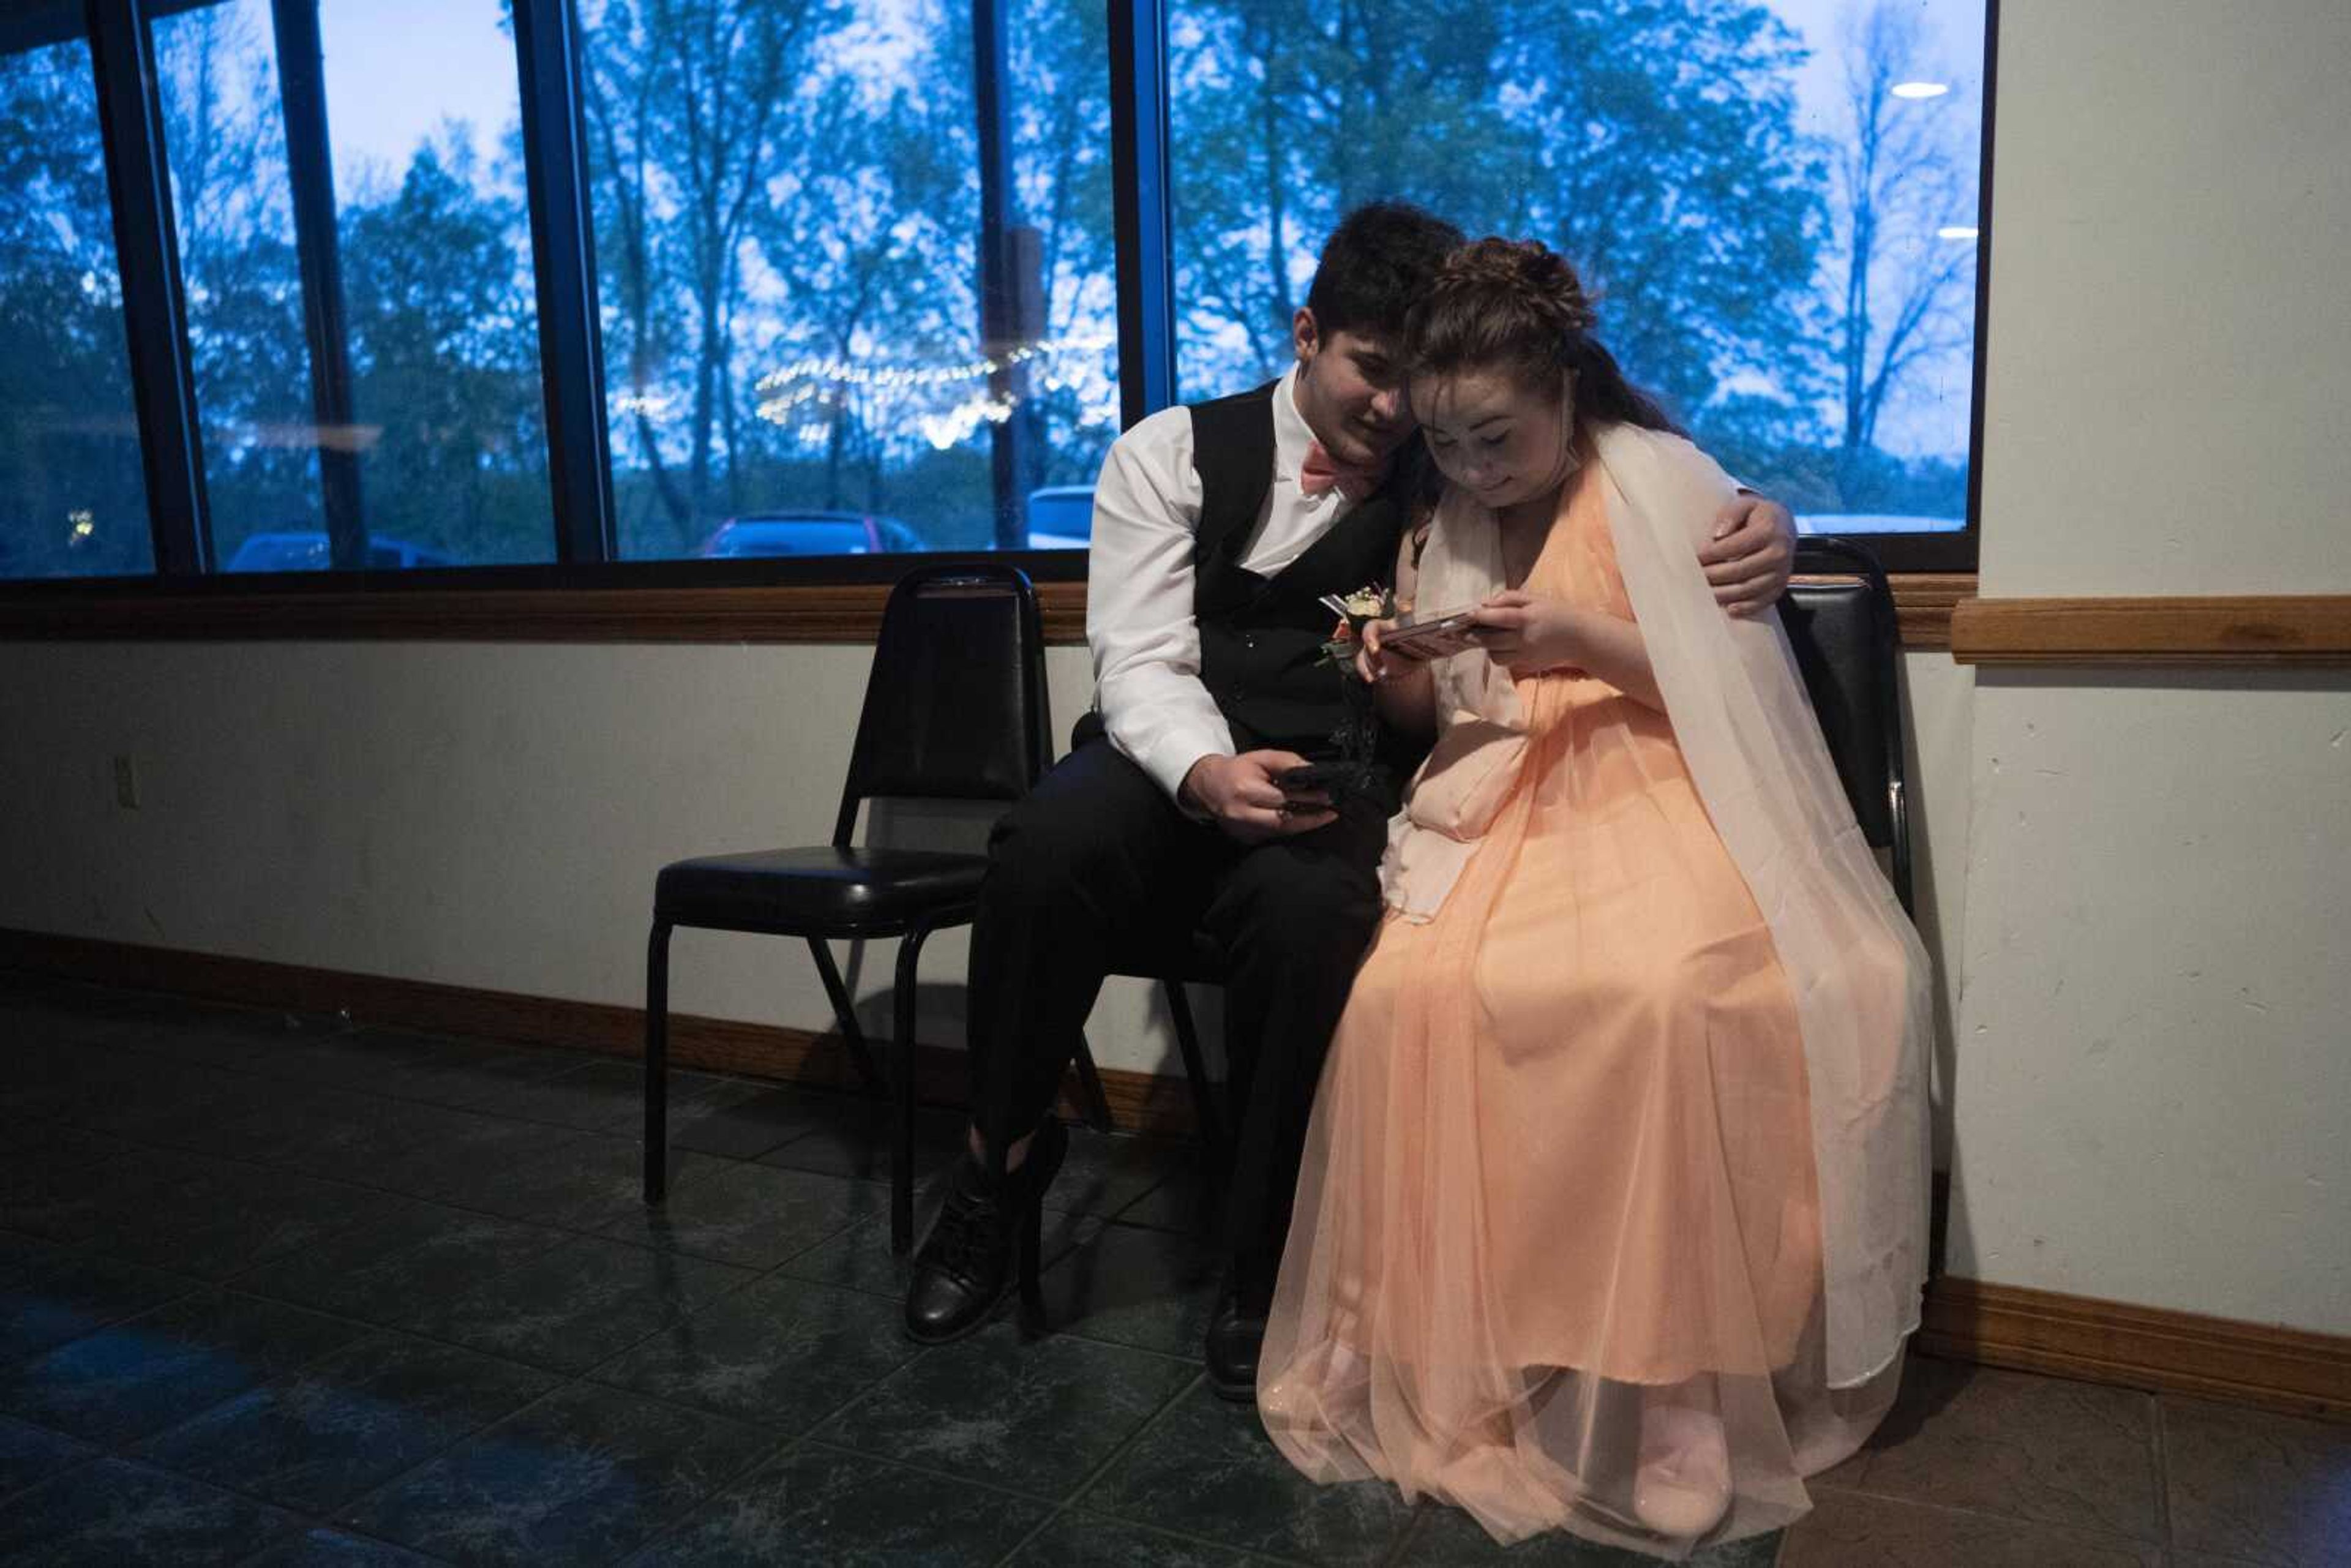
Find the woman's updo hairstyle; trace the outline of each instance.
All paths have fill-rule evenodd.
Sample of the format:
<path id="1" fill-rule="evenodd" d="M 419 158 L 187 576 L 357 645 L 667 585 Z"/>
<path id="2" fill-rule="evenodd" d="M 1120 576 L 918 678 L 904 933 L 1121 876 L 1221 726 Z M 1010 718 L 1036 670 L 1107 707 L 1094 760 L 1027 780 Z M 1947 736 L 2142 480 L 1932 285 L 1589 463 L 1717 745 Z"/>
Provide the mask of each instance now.
<path id="1" fill-rule="evenodd" d="M 1487 237 L 1467 244 L 1451 253 L 1405 320 L 1402 355 L 1411 379 L 1500 370 L 1526 389 L 1553 396 L 1566 376 L 1574 377 L 1577 419 L 1624 423 L 1678 434 L 1678 429 L 1656 400 L 1630 384 L 1609 351 L 1592 334 L 1597 313 L 1570 262 L 1539 242 Z"/>

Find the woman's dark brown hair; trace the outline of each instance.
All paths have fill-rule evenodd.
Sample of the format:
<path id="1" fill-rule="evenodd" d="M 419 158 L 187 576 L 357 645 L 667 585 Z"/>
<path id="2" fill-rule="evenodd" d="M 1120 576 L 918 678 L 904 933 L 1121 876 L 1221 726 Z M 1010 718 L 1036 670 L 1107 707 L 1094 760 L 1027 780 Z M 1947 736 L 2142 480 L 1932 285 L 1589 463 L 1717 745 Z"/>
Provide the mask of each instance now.
<path id="1" fill-rule="evenodd" d="M 1677 434 L 1681 431 L 1653 397 L 1630 384 L 1609 350 L 1592 335 L 1595 313 L 1571 264 L 1539 242 L 1489 237 L 1467 244 L 1451 254 L 1407 317 L 1402 346 L 1405 367 L 1412 379 L 1480 370 L 1503 370 L 1526 389 L 1550 392 L 1570 373 L 1574 379 L 1577 419 L 1616 422 Z"/>

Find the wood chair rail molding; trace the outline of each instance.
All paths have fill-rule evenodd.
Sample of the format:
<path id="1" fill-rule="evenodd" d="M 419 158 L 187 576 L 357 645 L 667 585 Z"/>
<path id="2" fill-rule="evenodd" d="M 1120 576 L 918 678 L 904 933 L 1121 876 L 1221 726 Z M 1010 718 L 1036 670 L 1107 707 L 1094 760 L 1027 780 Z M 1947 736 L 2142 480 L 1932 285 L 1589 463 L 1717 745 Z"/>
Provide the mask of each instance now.
<path id="1" fill-rule="evenodd" d="M 1949 645 L 1956 662 L 1980 665 L 2200 666 L 2351 666 L 2351 595 L 2257 596 L 1971 599 L 1957 606 L 1951 620 Z"/>
<path id="2" fill-rule="evenodd" d="M 2351 1338 L 1943 1276 L 1929 1282 L 1917 1348 L 1928 1355 L 2133 1387 L 2179 1392 L 2338 1419 L 2351 1418 Z M 611 1057 L 640 1058 L 644 1016 L 634 1007 L 536 996 L 0 927 L 0 967 L 267 1009 L 263 1027 L 277 1027 L 289 1010 L 331 1027 L 395 1027 L 566 1049 Z M 673 1068 L 737 1073 L 849 1092 L 858 1087 L 838 1039 L 814 1030 L 672 1013 L 669 1043 Z M 1103 1067 L 1104 1093 L 1120 1129 L 1187 1137 L 1195 1132 L 1189 1092 L 1182 1076 Z M 916 1095 L 926 1103 L 961 1107 L 966 1085 L 961 1051 L 925 1045 L 916 1053 Z M 1061 1110 L 1068 1118 L 1081 1115 L 1073 1082 L 1065 1086 Z"/>
<path id="3" fill-rule="evenodd" d="M 425 641 L 566 643 L 857 643 L 873 641 L 889 585 L 870 584 L 581 589 L 465 589 L 284 593 L 241 592 L 0 593 L 0 641 Z M 1909 649 L 1947 648 L 1953 606 L 1974 594 L 1975 577 L 1965 573 L 1909 573 L 1892 577 L 1903 643 Z M 1047 642 L 1079 645 L 1084 642 L 1085 583 L 1052 580 L 1037 586 Z"/>

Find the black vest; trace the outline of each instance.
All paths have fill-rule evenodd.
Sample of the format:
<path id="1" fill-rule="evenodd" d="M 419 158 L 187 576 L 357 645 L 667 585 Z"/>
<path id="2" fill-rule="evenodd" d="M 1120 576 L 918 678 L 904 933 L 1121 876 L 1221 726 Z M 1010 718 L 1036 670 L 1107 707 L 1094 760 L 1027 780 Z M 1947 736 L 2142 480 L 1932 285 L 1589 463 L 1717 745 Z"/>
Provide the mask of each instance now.
<path id="1" fill-rule="evenodd" d="M 1280 747 L 1319 761 L 1338 756 L 1335 734 L 1346 717 L 1345 685 L 1355 677 L 1324 661 L 1322 647 L 1337 620 L 1318 598 L 1389 580 L 1394 571 L 1416 465 L 1400 460 L 1383 489 L 1359 503 L 1299 557 L 1270 580 L 1240 567 L 1272 484 L 1276 448 L 1271 396 L 1278 383 L 1191 407 L 1196 466 L 1203 485 L 1203 498 L 1195 549 L 1195 611 L 1201 647 L 1201 679 L 1232 728 L 1238 751 Z M 1390 786 L 1401 777 L 1392 741 L 1380 753 L 1391 761 Z"/>

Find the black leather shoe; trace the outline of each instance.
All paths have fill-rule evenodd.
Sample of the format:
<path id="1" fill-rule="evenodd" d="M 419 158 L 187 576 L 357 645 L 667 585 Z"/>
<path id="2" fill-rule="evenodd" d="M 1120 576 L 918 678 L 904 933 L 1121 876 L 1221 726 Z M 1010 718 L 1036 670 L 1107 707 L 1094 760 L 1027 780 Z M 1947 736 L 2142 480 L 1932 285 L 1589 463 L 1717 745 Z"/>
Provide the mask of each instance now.
<path id="1" fill-rule="evenodd" d="M 1049 1117 L 1034 1135 L 1023 1164 L 995 1184 L 984 1165 L 967 1153 L 955 1170 L 939 1219 L 917 1251 L 904 1307 L 904 1331 L 919 1343 L 943 1343 L 964 1337 L 983 1325 L 1017 1281 L 1031 1327 L 1042 1327 L 1043 1305 L 1039 1277 L 1042 1197 L 1066 1155 L 1069 1135 L 1060 1120 Z"/>
<path id="2" fill-rule="evenodd" d="M 1246 1288 L 1228 1278 L 1219 1295 L 1206 1333 L 1204 1352 L 1208 1381 L 1217 1395 L 1229 1401 L 1255 1401 L 1258 1369 L 1270 1303 L 1270 1291 Z"/>

